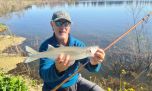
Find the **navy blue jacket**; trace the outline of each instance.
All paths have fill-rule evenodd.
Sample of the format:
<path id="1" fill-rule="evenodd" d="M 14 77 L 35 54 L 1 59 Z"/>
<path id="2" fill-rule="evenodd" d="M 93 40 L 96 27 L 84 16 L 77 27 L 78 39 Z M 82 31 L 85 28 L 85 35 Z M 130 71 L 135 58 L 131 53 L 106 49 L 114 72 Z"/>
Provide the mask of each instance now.
<path id="1" fill-rule="evenodd" d="M 54 63 L 53 59 L 45 58 L 41 58 L 40 60 L 40 64 L 39 73 L 41 78 L 43 79 L 44 83 L 43 87 L 43 91 L 49 91 L 59 84 L 60 83 L 65 79 L 75 72 L 78 68 L 80 63 L 84 64 L 84 63 L 90 59 L 86 58 L 79 61 L 74 61 L 76 62 L 65 71 L 61 74 L 57 72 L 55 65 L 55 61 Z M 55 37 L 55 35 L 52 36 L 52 37 L 44 41 L 41 45 L 39 50 L 40 52 L 47 51 L 48 47 L 48 43 L 49 44 L 55 47 L 55 48 L 59 47 L 59 43 L 57 41 Z M 68 45 L 68 46 L 72 46 L 85 47 L 85 44 L 81 41 L 75 38 L 70 35 L 69 34 Z M 78 73 L 67 82 L 62 85 L 61 88 L 61 89 L 64 88 L 71 86 L 76 83 L 78 79 L 79 73 Z M 101 64 L 96 65 L 94 66 L 89 63 L 84 67 L 89 71 L 92 72 L 98 72 L 101 66 Z"/>

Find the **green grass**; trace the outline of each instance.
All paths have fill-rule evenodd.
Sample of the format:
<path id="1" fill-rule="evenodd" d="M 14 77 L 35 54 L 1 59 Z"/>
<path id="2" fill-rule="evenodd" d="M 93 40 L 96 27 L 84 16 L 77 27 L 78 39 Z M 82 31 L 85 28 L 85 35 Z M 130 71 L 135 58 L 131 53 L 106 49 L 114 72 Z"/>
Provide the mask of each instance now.
<path id="1" fill-rule="evenodd" d="M 0 32 L 6 31 L 8 29 L 6 25 L 1 23 L 0 24 Z"/>

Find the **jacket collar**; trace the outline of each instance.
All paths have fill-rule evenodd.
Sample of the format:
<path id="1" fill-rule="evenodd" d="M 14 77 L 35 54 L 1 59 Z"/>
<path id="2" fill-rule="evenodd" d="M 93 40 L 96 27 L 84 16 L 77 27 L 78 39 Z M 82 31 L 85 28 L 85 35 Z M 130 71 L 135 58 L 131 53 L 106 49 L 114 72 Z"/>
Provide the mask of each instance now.
<path id="1" fill-rule="evenodd" d="M 53 45 L 55 47 L 59 47 L 60 46 L 58 41 L 57 40 L 55 36 L 55 34 L 53 34 L 53 35 L 50 39 L 50 40 L 49 44 Z M 67 46 L 74 46 L 74 39 L 69 33 L 68 42 Z"/>

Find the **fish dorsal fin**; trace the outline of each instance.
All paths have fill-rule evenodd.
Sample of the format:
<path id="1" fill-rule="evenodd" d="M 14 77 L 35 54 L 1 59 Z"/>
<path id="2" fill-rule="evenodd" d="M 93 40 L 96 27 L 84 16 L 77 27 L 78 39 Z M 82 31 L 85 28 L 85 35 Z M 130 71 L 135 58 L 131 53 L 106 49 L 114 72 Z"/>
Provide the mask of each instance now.
<path id="1" fill-rule="evenodd" d="M 63 45 L 59 45 L 59 47 L 66 47 Z"/>
<path id="2" fill-rule="evenodd" d="M 55 48 L 51 45 L 49 44 L 48 44 L 48 50 L 51 50 Z"/>
<path id="3" fill-rule="evenodd" d="M 61 44 L 57 44 L 58 47 L 65 47 L 65 46 Z"/>

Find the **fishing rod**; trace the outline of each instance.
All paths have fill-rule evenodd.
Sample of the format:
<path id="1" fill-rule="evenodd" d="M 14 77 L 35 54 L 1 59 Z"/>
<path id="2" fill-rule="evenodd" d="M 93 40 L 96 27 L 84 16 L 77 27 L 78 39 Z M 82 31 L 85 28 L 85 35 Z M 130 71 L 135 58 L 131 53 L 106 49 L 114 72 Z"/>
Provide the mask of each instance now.
<path id="1" fill-rule="evenodd" d="M 120 40 L 124 37 L 130 32 L 133 30 L 139 25 L 145 21 L 148 20 L 148 19 L 152 13 L 152 12 L 148 13 L 147 15 L 134 25 L 128 30 L 120 36 L 113 41 L 105 48 L 102 50 L 107 51 L 109 49 Z M 76 72 L 75 72 L 70 76 L 64 80 L 52 90 L 50 91 L 55 91 L 60 88 L 63 84 L 69 80 L 83 69 L 84 66 L 85 68 L 85 64 L 86 65 L 91 61 L 87 61 L 86 63 L 80 66 Z"/>

